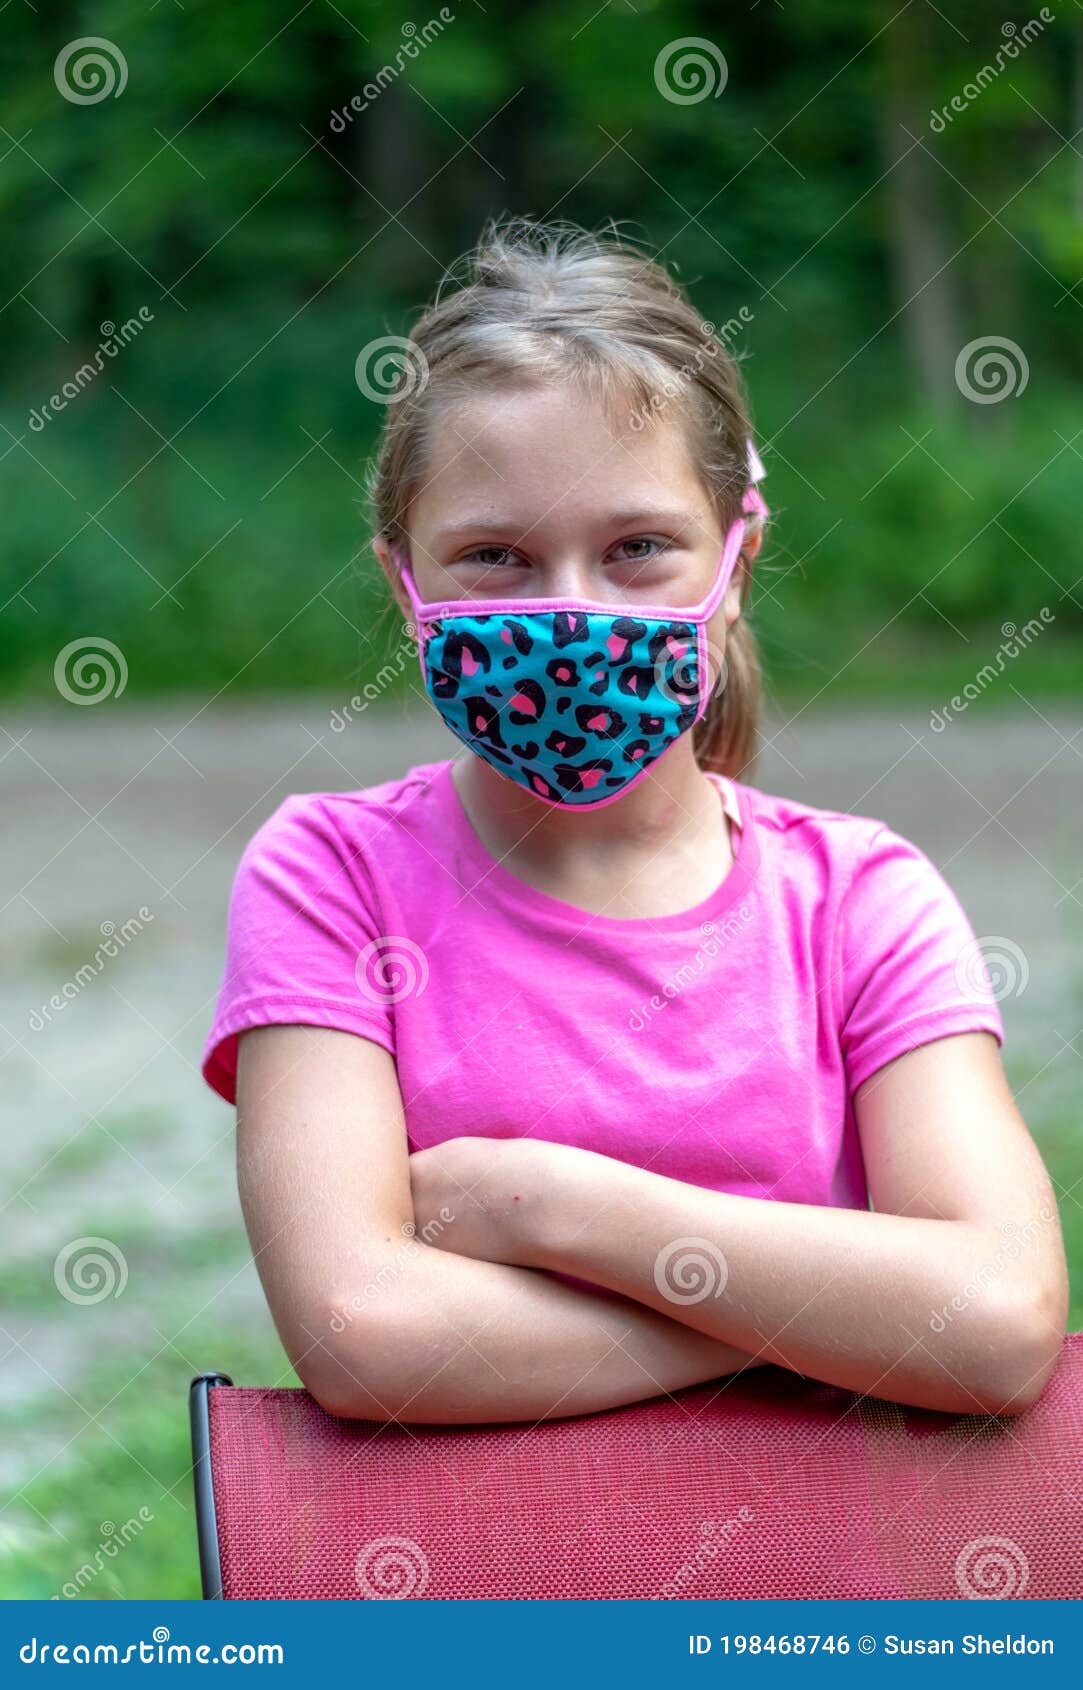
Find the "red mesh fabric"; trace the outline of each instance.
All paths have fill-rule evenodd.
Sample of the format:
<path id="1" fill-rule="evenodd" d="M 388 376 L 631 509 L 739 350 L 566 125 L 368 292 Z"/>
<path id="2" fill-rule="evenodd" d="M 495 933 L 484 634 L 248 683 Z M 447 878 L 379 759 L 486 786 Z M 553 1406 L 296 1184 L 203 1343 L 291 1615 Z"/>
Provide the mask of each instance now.
<path id="1" fill-rule="evenodd" d="M 1057 1371 L 1038 1404 L 1017 1418 L 948 1417 L 854 1396 L 772 1368 L 668 1398 L 592 1416 L 533 1425 L 438 1428 L 335 1421 L 301 1391 L 217 1387 L 209 1392 L 211 1446 L 225 1597 L 367 1599 L 406 1596 L 447 1599 L 662 1598 L 1066 1598 L 1083 1596 L 1083 1537 L 1079 1530 L 1083 1333 L 1067 1342 Z"/>

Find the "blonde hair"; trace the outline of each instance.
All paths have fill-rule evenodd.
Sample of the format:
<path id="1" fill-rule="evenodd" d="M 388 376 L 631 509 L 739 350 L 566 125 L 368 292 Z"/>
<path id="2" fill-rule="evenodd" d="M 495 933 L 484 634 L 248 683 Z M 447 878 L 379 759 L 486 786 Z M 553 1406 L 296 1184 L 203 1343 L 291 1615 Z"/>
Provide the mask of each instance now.
<path id="1" fill-rule="evenodd" d="M 735 363 L 724 345 L 665 268 L 616 232 L 594 233 L 565 224 L 548 225 L 517 219 L 487 225 L 454 292 L 442 289 L 412 329 L 409 363 L 392 395 L 368 486 L 375 525 L 390 545 L 405 546 L 410 506 L 427 473 L 438 428 L 446 408 L 478 392 L 571 379 L 612 409 L 617 400 L 630 407 L 632 427 L 644 427 L 673 407 L 685 429 L 689 449 L 725 532 L 740 513 L 750 481 L 748 411 Z M 717 689 L 694 733 L 694 752 L 701 767 L 739 778 L 755 760 L 762 682 L 755 639 L 743 614 L 728 631 L 724 688 Z M 751 582 L 751 561 L 743 555 L 735 578 L 744 607 Z"/>

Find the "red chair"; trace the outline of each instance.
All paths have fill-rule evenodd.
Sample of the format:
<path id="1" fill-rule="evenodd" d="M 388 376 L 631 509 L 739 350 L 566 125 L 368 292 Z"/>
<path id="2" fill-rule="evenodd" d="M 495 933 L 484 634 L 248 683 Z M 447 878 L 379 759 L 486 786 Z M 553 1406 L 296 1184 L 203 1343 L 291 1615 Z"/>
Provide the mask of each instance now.
<path id="1" fill-rule="evenodd" d="M 1083 1595 L 1083 1552 L 1079 1531 L 1083 1446 L 1083 1334 L 1074 1334 L 1039 1402 L 1019 1417 L 945 1416 L 857 1396 L 771 1367 L 664 1399 L 573 1419 L 534 1424 L 442 1428 L 336 1421 L 301 1390 L 235 1389 L 224 1375 L 202 1375 L 190 1392 L 203 1595 L 230 1599 L 965 1598 L 1077 1598 Z"/>

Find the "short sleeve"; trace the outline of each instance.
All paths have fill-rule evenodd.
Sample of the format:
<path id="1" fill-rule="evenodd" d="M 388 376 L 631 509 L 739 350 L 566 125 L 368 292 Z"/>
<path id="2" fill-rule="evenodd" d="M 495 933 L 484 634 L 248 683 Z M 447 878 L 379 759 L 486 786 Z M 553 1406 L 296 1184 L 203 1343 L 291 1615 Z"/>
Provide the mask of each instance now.
<path id="1" fill-rule="evenodd" d="M 979 1030 L 989 1031 L 1004 1045 L 1003 1025 L 978 940 L 959 901 L 938 870 L 920 849 L 885 826 L 879 826 L 870 838 L 842 902 L 839 919 L 839 968 L 843 998 L 840 1041 L 851 1094 L 874 1071 L 911 1049 L 949 1035 Z"/>
<path id="2" fill-rule="evenodd" d="M 238 1035 L 260 1025 L 298 1023 L 350 1032 L 372 1039 L 394 1054 L 393 993 L 381 993 L 379 959 L 383 928 L 373 887 L 362 854 L 345 843 L 322 794 L 288 798 L 252 838 L 242 856 L 233 883 L 228 916 L 225 966 L 214 1018 L 201 1062 L 204 1078 L 227 1102 L 235 1102 Z"/>

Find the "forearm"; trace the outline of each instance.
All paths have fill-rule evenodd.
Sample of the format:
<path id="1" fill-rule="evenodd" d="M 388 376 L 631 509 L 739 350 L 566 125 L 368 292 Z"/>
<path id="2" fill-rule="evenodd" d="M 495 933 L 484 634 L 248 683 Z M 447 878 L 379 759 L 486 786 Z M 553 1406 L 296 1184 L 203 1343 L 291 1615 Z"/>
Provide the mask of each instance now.
<path id="1" fill-rule="evenodd" d="M 1011 1412 L 1031 1401 L 1050 1372 L 1060 1340 L 1052 1321 L 1019 1296 L 1010 1272 L 995 1267 L 1001 1238 L 971 1223 L 764 1201 L 708 1191 L 581 1151 L 570 1153 L 599 1165 L 591 1178 L 580 1161 L 558 1190 L 536 1206 L 527 1201 L 509 1236 L 527 1240 L 519 1258 L 537 1266 L 584 1276 L 740 1349 L 838 1386 L 923 1406 L 959 1412 Z M 966 1287 L 982 1287 L 955 1319 L 936 1319 Z"/>
<path id="2" fill-rule="evenodd" d="M 529 1269 L 469 1259 L 415 1242 L 405 1261 L 371 1262 L 354 1284 L 344 1283 L 316 1319 L 308 1312 L 303 1327 L 283 1335 L 300 1376 L 329 1412 L 350 1417 L 435 1423 L 538 1420 L 586 1413 L 656 1396 L 740 1370 L 751 1360 L 726 1342 L 631 1301 L 590 1294 Z"/>

